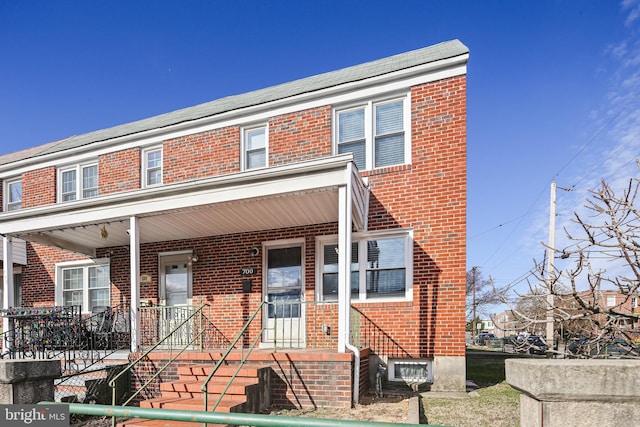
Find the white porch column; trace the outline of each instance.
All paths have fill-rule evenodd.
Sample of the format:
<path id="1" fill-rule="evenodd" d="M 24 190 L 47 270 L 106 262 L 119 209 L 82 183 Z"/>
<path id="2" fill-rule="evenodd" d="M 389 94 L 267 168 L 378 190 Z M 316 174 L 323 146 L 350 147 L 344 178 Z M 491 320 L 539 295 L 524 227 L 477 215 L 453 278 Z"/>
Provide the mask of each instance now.
<path id="1" fill-rule="evenodd" d="M 15 299 L 14 295 L 13 266 L 13 251 L 12 238 L 8 236 L 3 236 L 3 293 L 2 308 L 7 309 L 13 306 Z M 5 317 L 2 322 L 3 331 L 9 331 L 12 327 L 10 319 Z"/>
<path id="2" fill-rule="evenodd" d="M 351 175 L 351 168 L 347 167 L 347 185 L 339 187 L 338 192 L 339 197 L 338 216 L 338 328 L 338 352 L 345 353 L 349 342 L 350 324 L 351 292 L 351 273 L 350 275 L 351 261 L 352 202 Z"/>
<path id="3" fill-rule="evenodd" d="M 140 305 L 140 238 L 138 217 L 132 216 L 130 220 L 129 237 L 130 235 L 130 272 L 131 290 L 130 313 L 131 349 L 132 353 L 137 351 L 140 341 L 139 309 Z"/>

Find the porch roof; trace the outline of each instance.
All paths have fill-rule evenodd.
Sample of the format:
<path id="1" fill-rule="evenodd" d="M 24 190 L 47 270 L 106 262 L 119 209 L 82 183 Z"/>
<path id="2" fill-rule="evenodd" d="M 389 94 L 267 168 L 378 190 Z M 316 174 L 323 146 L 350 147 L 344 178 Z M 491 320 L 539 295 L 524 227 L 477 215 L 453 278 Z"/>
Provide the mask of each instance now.
<path id="1" fill-rule="evenodd" d="M 368 206 L 368 189 L 353 164 L 351 154 L 347 154 L 282 166 L 244 172 L 75 201 L 24 209 L 0 214 L 0 234 L 65 249 L 94 257 L 98 248 L 130 245 L 128 232 L 131 217 L 138 217 L 141 243 L 175 240 L 333 222 L 338 222 L 338 188 L 345 186 L 351 189 L 353 227 L 365 230 Z"/>

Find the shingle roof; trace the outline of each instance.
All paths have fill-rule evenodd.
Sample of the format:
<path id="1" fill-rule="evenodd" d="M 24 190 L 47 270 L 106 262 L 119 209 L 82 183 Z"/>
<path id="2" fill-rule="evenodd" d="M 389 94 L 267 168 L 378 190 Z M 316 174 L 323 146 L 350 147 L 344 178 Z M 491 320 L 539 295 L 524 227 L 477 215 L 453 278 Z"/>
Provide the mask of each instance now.
<path id="1" fill-rule="evenodd" d="M 443 43 L 342 69 L 254 91 L 219 99 L 209 102 L 117 126 L 67 138 L 60 141 L 5 155 L 0 156 L 0 165 L 6 164 L 36 156 L 53 153 L 94 143 L 141 132 L 165 127 L 247 107 L 254 106 L 343 84 L 350 83 L 441 60 L 467 54 L 469 49 L 458 40 L 451 40 Z"/>

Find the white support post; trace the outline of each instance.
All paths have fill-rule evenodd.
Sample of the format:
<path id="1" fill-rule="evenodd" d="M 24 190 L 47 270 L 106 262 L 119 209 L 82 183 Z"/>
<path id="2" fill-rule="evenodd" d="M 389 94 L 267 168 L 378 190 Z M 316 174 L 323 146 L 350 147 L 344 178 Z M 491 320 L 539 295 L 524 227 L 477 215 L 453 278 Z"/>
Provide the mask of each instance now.
<path id="1" fill-rule="evenodd" d="M 131 283 L 130 319 L 131 347 L 131 352 L 137 352 L 140 342 L 139 308 L 140 306 L 140 243 L 139 222 L 137 217 L 133 216 L 130 219 L 130 227 L 129 231 L 130 241 L 130 269 L 131 275 L 130 279 Z"/>
<path id="2" fill-rule="evenodd" d="M 339 199 L 338 214 L 338 352 L 345 353 L 349 342 L 350 326 L 351 292 L 351 276 L 350 272 L 351 264 L 351 250 L 352 212 L 351 189 L 349 185 L 339 187 L 338 192 Z M 347 183 L 352 178 L 349 174 Z"/>
<path id="3" fill-rule="evenodd" d="M 12 238 L 8 236 L 3 236 L 3 293 L 2 308 L 7 309 L 14 305 L 15 298 L 14 294 L 13 265 L 13 251 Z M 9 318 L 5 317 L 2 322 L 3 331 L 7 331 L 11 330 L 13 326 Z"/>

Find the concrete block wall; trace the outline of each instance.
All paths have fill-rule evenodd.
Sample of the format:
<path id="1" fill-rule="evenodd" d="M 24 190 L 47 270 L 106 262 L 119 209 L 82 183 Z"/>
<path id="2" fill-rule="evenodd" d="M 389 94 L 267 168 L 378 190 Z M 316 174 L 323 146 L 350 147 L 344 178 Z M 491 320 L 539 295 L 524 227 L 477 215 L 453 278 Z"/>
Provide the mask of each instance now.
<path id="1" fill-rule="evenodd" d="M 506 380 L 513 387 L 521 392 L 520 405 L 520 427 L 561 427 L 606 426 L 636 425 L 640 415 L 640 360 L 566 359 L 507 359 L 505 363 Z"/>

